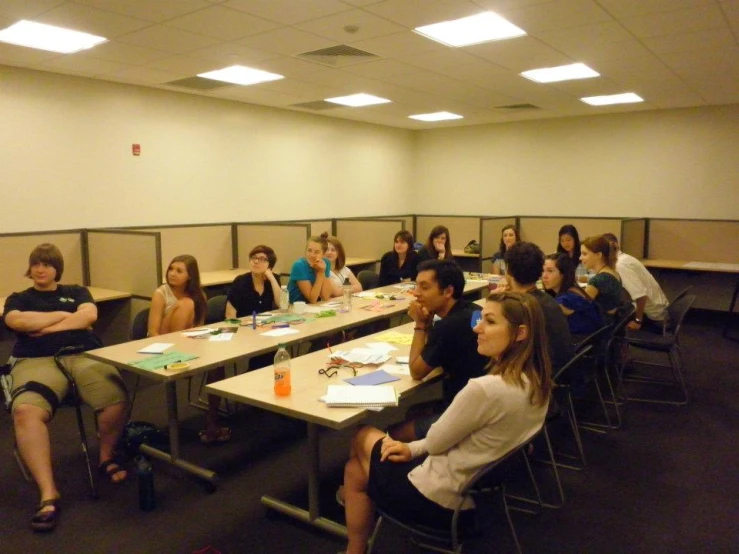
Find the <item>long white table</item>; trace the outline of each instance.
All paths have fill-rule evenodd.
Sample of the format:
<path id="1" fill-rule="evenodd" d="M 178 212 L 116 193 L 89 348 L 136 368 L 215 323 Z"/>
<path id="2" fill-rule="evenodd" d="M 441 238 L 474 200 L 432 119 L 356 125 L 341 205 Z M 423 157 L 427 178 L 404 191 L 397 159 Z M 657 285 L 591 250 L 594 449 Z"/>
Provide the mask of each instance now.
<path id="1" fill-rule="evenodd" d="M 319 502 L 319 475 L 320 471 L 319 446 L 319 428 L 324 427 L 332 429 L 343 429 L 360 423 L 370 414 L 369 410 L 358 408 L 330 408 L 318 399 L 326 393 L 327 384 L 342 384 L 341 379 L 352 376 L 351 372 L 344 368 L 339 369 L 337 375 L 329 379 L 318 373 L 318 369 L 326 367 L 327 352 L 321 351 L 301 356 L 291 361 L 292 394 L 286 397 L 275 396 L 273 392 L 273 367 L 271 366 L 233 377 L 207 386 L 207 392 L 238 402 L 244 403 L 307 422 L 308 435 L 308 465 L 306 469 L 308 486 L 308 509 L 303 508 L 265 494 L 261 500 L 265 506 L 312 525 L 340 536 L 346 536 L 346 529 L 344 525 L 321 516 Z M 439 375 L 438 370 L 423 381 L 415 381 L 409 376 L 397 376 L 401 379 L 392 383 L 400 396 L 401 406 L 406 400 Z M 364 346 L 368 342 L 377 342 L 388 330 L 341 344 L 343 350 Z M 412 337 L 414 323 L 409 323 L 389 330 Z M 391 352 L 392 356 L 408 355 L 409 345 L 393 344 L 398 350 Z M 376 366 L 359 369 L 359 375 L 375 370 Z M 393 357 L 388 363 L 396 363 Z"/>

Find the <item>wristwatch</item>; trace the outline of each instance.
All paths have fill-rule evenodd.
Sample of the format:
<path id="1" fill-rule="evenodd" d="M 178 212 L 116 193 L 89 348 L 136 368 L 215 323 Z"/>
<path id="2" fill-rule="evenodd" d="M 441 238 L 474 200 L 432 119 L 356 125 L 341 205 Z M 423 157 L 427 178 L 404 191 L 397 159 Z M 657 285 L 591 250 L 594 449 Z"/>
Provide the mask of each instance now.
<path id="1" fill-rule="evenodd" d="M 644 321 L 640 318 L 634 318 L 634 322 L 638 324 L 642 324 L 642 321 Z"/>

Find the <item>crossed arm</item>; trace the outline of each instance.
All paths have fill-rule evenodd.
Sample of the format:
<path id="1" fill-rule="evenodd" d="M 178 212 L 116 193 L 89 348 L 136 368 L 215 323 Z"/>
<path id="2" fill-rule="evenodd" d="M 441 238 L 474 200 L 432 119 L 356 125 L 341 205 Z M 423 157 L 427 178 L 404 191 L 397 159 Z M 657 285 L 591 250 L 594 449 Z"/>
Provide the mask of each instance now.
<path id="1" fill-rule="evenodd" d="M 39 336 L 64 331 L 90 328 L 97 319 L 97 309 L 94 303 L 83 303 L 78 306 L 77 311 L 72 313 L 63 311 L 45 312 L 14 310 L 5 315 L 5 322 L 8 327 L 15 331 L 28 334 L 32 336 Z"/>

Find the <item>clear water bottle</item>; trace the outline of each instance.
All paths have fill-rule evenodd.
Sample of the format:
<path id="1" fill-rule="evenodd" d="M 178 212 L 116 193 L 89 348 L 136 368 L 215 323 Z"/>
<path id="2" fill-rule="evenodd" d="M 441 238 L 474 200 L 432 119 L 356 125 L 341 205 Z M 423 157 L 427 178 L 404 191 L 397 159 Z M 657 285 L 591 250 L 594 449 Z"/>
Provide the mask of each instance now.
<path id="1" fill-rule="evenodd" d="M 578 282 L 587 282 L 588 278 L 588 271 L 584 264 L 580 263 L 576 268 L 575 273 L 577 283 Z"/>
<path id="2" fill-rule="evenodd" d="M 343 294 L 342 299 L 341 312 L 347 312 L 351 311 L 352 305 L 352 286 L 348 278 L 344 282 L 342 289 Z"/>
<path id="3" fill-rule="evenodd" d="M 290 357 L 285 344 L 279 344 L 274 359 L 274 392 L 276 396 L 287 396 L 291 394 L 291 368 Z"/>
<path id="4" fill-rule="evenodd" d="M 136 470 L 139 492 L 139 506 L 142 511 L 152 511 L 156 506 L 156 498 L 152 467 L 149 461 L 143 456 L 136 457 Z"/>
<path id="5" fill-rule="evenodd" d="M 287 312 L 289 308 L 289 296 L 288 289 L 287 285 L 282 285 L 281 288 L 279 309 L 283 311 Z"/>

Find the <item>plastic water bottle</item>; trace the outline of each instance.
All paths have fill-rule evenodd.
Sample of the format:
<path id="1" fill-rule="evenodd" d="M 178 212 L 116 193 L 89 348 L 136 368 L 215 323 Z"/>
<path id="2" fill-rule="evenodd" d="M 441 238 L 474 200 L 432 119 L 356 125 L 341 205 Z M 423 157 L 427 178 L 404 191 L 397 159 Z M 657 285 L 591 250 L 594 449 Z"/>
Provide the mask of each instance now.
<path id="1" fill-rule="evenodd" d="M 283 311 L 287 312 L 289 308 L 289 295 L 287 285 L 282 285 L 281 288 L 279 309 Z"/>
<path id="2" fill-rule="evenodd" d="M 152 467 L 149 461 L 143 456 L 136 457 L 136 469 L 139 492 L 139 506 L 142 511 L 149 511 L 155 509 L 156 505 L 156 499 Z"/>
<path id="3" fill-rule="evenodd" d="M 347 312 L 351 311 L 352 305 L 352 287 L 349 279 L 346 279 L 342 287 L 343 294 L 342 299 L 341 312 Z"/>
<path id="4" fill-rule="evenodd" d="M 274 359 L 274 392 L 276 396 L 287 396 L 291 394 L 291 371 L 290 356 L 286 348 L 285 344 L 279 344 Z"/>

